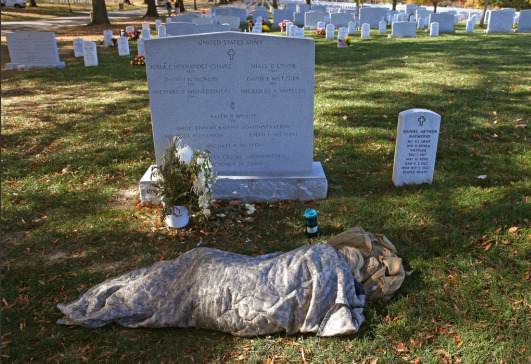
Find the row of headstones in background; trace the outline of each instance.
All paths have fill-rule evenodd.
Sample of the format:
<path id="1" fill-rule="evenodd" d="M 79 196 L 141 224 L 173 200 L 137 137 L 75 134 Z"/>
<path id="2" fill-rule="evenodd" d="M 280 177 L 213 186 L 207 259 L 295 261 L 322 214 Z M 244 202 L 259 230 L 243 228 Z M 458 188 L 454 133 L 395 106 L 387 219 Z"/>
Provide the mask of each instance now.
<path id="1" fill-rule="evenodd" d="M 304 38 L 304 29 L 299 27 L 293 23 L 288 23 L 286 26 L 286 35 L 290 37 L 297 38 Z"/>

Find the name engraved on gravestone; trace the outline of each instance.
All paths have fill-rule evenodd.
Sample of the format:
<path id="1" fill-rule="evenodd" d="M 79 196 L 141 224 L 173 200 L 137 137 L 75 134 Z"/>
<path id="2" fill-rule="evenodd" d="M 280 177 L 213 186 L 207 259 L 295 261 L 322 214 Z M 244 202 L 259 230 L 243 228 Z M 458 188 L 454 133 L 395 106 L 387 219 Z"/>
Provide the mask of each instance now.
<path id="1" fill-rule="evenodd" d="M 433 179 L 441 116 L 432 111 L 424 109 L 413 109 L 400 112 L 398 122 L 393 171 L 393 181 L 396 187 L 405 184 L 412 184 L 431 183 Z"/>
<path id="2" fill-rule="evenodd" d="M 312 170 L 313 150 L 313 115 L 315 43 L 313 39 L 302 39 L 247 33 L 225 32 L 146 40 L 147 72 L 156 157 L 159 165 L 164 151 L 173 135 L 182 135 L 184 143 L 198 149 L 210 149 L 215 172 L 227 175 L 241 175 L 292 172 L 306 173 Z M 268 58 L 268 54 L 276 54 L 274 59 Z M 170 104 L 172 112 L 167 112 Z"/>

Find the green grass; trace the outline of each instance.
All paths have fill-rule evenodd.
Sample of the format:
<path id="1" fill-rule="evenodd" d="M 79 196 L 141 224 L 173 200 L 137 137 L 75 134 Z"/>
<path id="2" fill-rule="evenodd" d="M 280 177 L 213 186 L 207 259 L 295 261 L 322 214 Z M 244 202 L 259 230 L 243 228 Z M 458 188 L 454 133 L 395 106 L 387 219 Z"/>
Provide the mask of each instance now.
<path id="1" fill-rule="evenodd" d="M 329 184 L 329 198 L 321 201 L 259 204 L 253 220 L 248 222 L 221 202 L 216 209 L 228 216 L 201 223 L 193 222 L 185 229 L 170 232 L 159 220 L 158 207 L 139 204 L 138 181 L 149 165 L 155 161 L 145 69 L 128 65 L 132 57 L 117 57 L 117 50 L 98 48 L 99 67 L 84 68 L 82 59 L 74 59 L 70 34 L 57 33 L 61 59 L 68 65 L 64 70 L 2 71 L 2 210 L 2 358 L 5 363 L 46 362 L 231 362 L 273 362 L 352 363 L 379 358 L 380 362 L 460 362 L 525 363 L 531 359 L 530 230 L 531 207 L 529 131 L 531 104 L 531 34 L 466 34 L 462 24 L 457 24 L 457 34 L 431 38 L 421 33 L 418 39 L 392 39 L 373 33 L 368 41 L 355 35 L 350 48 L 338 49 L 335 42 L 316 36 L 314 160 L 322 162 Z M 246 339 L 201 329 L 128 329 L 115 325 L 93 330 L 55 325 L 60 314 L 55 305 L 72 300 L 84 289 L 127 270 L 175 257 L 199 245 L 251 255 L 293 249 L 306 243 L 303 213 L 308 206 L 319 211 L 319 242 L 356 225 L 387 236 L 395 245 L 406 266 L 417 268 L 390 302 L 374 302 L 364 311 L 367 319 L 357 335 L 333 338 L 282 334 Z M 433 184 L 394 188 L 391 179 L 398 113 L 411 108 L 428 108 L 443 116 Z M 93 36 L 103 39 L 100 29 Z M 3 63 L 6 45 L 2 41 Z"/>

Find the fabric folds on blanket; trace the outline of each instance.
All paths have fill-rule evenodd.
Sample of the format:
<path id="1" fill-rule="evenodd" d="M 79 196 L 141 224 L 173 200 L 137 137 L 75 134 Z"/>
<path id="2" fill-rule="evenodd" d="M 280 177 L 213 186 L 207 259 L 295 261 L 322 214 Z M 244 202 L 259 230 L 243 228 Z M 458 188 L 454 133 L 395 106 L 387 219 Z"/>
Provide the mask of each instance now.
<path id="1" fill-rule="evenodd" d="M 332 336 L 356 333 L 364 320 L 362 312 L 365 301 L 364 289 L 353 277 L 344 259 L 333 247 L 327 244 L 304 246 L 290 252 L 251 257 L 210 248 L 197 248 L 189 251 L 174 260 L 158 262 L 151 266 L 137 269 L 107 280 L 91 288 L 71 303 L 57 305 L 65 316 L 57 323 L 68 325 L 78 325 L 96 328 L 115 322 L 127 327 L 195 327 L 223 331 L 238 336 L 253 336 L 285 331 L 289 334 L 297 333 L 314 333 L 320 336 Z"/>

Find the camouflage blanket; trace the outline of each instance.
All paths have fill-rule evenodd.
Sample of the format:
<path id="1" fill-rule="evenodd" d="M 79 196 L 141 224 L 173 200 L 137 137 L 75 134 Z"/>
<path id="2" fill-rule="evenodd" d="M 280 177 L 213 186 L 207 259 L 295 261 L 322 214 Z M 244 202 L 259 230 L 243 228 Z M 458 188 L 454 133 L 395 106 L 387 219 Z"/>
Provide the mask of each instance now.
<path id="1" fill-rule="evenodd" d="M 114 322 L 127 327 L 194 327 L 217 330 L 245 337 L 281 332 L 294 333 L 314 333 L 320 336 L 332 336 L 356 333 L 364 320 L 362 312 L 365 302 L 364 287 L 355 281 L 344 259 L 333 247 L 327 244 L 303 246 L 290 252 L 281 252 L 253 257 L 207 248 L 192 249 L 174 260 L 158 262 L 151 266 L 130 271 L 105 281 L 89 289 L 72 302 L 57 306 L 64 315 L 57 323 L 67 325 L 78 325 L 95 328 Z"/>

